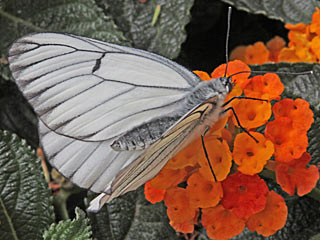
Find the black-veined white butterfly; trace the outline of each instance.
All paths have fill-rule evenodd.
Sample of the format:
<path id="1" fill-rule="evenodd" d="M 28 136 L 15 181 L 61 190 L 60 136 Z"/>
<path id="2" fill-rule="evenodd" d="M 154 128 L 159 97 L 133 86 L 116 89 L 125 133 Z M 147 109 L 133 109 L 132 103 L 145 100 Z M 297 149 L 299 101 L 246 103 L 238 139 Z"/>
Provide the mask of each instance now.
<path id="1" fill-rule="evenodd" d="M 122 194 L 134 190 L 156 175 L 167 162 L 172 157 L 219 118 L 226 95 L 231 91 L 231 84 L 228 78 L 223 77 L 209 81 L 201 81 L 199 77 L 183 67 L 161 56 L 144 51 L 69 34 L 53 33 L 35 33 L 21 38 L 14 42 L 9 51 L 10 68 L 18 86 L 33 107 L 39 118 L 39 134 L 42 147 L 49 162 L 66 177 L 79 186 L 102 194 L 92 201 L 89 210 L 96 211 L 105 203 Z"/>

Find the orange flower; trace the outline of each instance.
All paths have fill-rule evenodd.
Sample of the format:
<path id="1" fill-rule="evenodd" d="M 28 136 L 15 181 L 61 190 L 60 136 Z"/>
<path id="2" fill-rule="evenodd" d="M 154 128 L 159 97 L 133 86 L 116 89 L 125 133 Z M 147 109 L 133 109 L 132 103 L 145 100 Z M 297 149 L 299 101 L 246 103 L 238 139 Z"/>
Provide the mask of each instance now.
<path id="1" fill-rule="evenodd" d="M 169 223 L 173 229 L 175 229 L 176 232 L 189 233 L 193 233 L 194 231 L 194 225 L 193 221 L 189 221 L 182 223 L 176 223 L 172 221 L 169 222 Z"/>
<path id="2" fill-rule="evenodd" d="M 310 50 L 311 50 L 310 47 L 311 44 L 307 37 L 307 34 L 305 33 L 298 32 L 294 31 L 290 31 L 288 35 L 290 42 L 288 46 L 290 47 L 294 47 L 295 51 L 295 55 L 301 60 L 299 61 L 308 62 L 315 62 L 316 60 L 316 58 Z"/>
<path id="3" fill-rule="evenodd" d="M 172 221 L 169 222 L 172 227 L 178 232 L 187 233 L 193 233 L 194 231 L 194 225 L 198 223 L 199 211 L 200 210 L 196 210 L 196 213 L 193 219 L 182 223 L 176 223 Z"/>
<path id="4" fill-rule="evenodd" d="M 233 154 L 233 158 L 235 163 L 239 165 L 238 170 L 244 174 L 253 175 L 262 171 L 268 160 L 270 159 L 274 152 L 274 147 L 272 142 L 265 139 L 264 135 L 260 133 L 256 132 L 250 132 L 259 142 L 255 142 L 249 135 L 245 133 L 241 133 L 236 136 L 234 143 Z"/>
<path id="5" fill-rule="evenodd" d="M 294 99 L 284 99 L 274 104 L 273 108 L 272 109 L 275 119 L 277 119 L 281 117 L 288 117 L 292 120 L 293 126 L 294 128 L 298 128 L 307 131 L 311 126 L 314 120 L 313 117 L 313 113 L 309 107 L 309 103 L 307 101 L 297 98 L 299 99 L 292 100 Z"/>
<path id="6" fill-rule="evenodd" d="M 302 60 L 296 55 L 296 51 L 295 47 L 290 47 L 288 48 L 283 48 L 280 52 L 278 58 L 280 63 L 281 62 L 299 62 Z"/>
<path id="7" fill-rule="evenodd" d="M 241 84 L 247 80 L 250 75 L 250 73 L 251 69 L 246 64 L 239 60 L 233 60 L 235 61 L 230 61 L 228 64 L 227 74 L 226 76 L 234 75 L 232 78 L 233 82 L 239 84 L 241 88 Z M 219 66 L 211 73 L 211 77 L 214 78 L 222 77 L 226 74 L 225 73 L 226 64 L 223 64 Z M 244 73 L 239 73 L 241 72 L 246 72 Z"/>
<path id="8" fill-rule="evenodd" d="M 203 71 L 193 71 L 193 73 L 195 73 L 198 77 L 199 75 L 200 79 L 206 81 L 211 80 L 211 78 L 208 73 L 207 73 Z"/>
<path id="9" fill-rule="evenodd" d="M 312 19 L 312 23 L 310 25 L 310 32 L 315 33 L 319 36 L 320 36 L 320 9 L 318 8 L 316 8 L 316 12 L 313 14 Z"/>
<path id="10" fill-rule="evenodd" d="M 305 131 L 293 127 L 293 124 L 291 119 L 287 117 L 279 117 L 273 121 L 269 122 L 266 127 L 265 132 L 265 136 L 269 139 L 274 143 L 275 151 L 275 160 L 279 162 L 289 162 L 296 158 L 298 158 L 305 152 L 308 145 L 308 139 Z"/>
<path id="11" fill-rule="evenodd" d="M 277 74 L 272 73 L 268 73 L 261 76 L 255 76 L 248 81 L 246 85 L 244 90 L 244 94 L 248 97 L 258 98 L 267 100 L 271 101 L 272 100 L 279 100 L 282 93 L 284 89 L 284 86 L 281 81 Z"/>
<path id="12" fill-rule="evenodd" d="M 266 199 L 269 191 L 267 186 L 265 182 L 257 175 L 250 176 L 237 172 L 235 174 L 229 175 L 227 179 L 222 182 L 224 196 L 221 202 L 224 207 L 225 208 L 233 211 L 238 218 L 246 219 L 250 216 L 264 209 L 266 204 Z"/>
<path id="13" fill-rule="evenodd" d="M 279 37 L 280 36 L 275 36 L 275 37 L 268 41 L 266 45 L 270 53 L 269 56 L 269 60 L 274 62 L 278 62 L 278 57 L 281 50 L 281 49 L 285 47 L 286 43 L 283 38 Z"/>
<path id="14" fill-rule="evenodd" d="M 245 221 L 238 218 L 232 211 L 226 210 L 221 204 L 215 207 L 207 208 L 202 209 L 202 225 L 206 228 L 208 237 L 218 240 L 229 239 L 241 233 L 244 229 L 245 225 Z"/>
<path id="15" fill-rule="evenodd" d="M 246 50 L 246 54 L 245 57 L 246 61 L 244 61 L 248 64 L 262 64 L 269 61 L 269 52 L 263 42 L 257 42 L 252 45 L 249 45 Z"/>
<path id="16" fill-rule="evenodd" d="M 167 207 L 167 214 L 170 220 L 176 224 L 184 223 L 192 220 L 195 216 L 197 212 L 196 210 L 197 209 L 190 206 L 189 201 L 186 190 L 183 188 L 178 187 L 175 187 L 168 189 L 164 199 L 165 204 Z"/>
<path id="17" fill-rule="evenodd" d="M 201 141 L 200 137 L 192 142 L 183 149 L 174 157 L 166 164 L 164 168 L 177 169 L 182 169 L 188 166 L 194 166 L 197 164 L 199 156 L 199 151 L 202 147 Z"/>
<path id="18" fill-rule="evenodd" d="M 310 47 L 313 52 L 319 61 L 320 57 L 320 37 L 318 36 L 317 36 L 312 39 Z"/>
<path id="19" fill-rule="evenodd" d="M 223 116 L 219 118 L 217 122 L 215 122 L 213 126 L 212 125 L 209 131 L 206 135 L 207 136 L 213 136 L 220 137 L 222 136 L 222 132 L 227 123 L 228 119 L 228 116 Z M 199 141 L 201 140 L 199 137 Z M 196 146 L 194 145 L 194 147 L 198 147 Z M 201 145 L 202 147 L 202 144 Z"/>
<path id="20" fill-rule="evenodd" d="M 305 33 L 307 28 L 307 26 L 306 25 L 302 23 L 299 23 L 294 25 L 292 24 L 286 24 L 285 27 L 286 28 L 289 30 L 296 31 L 296 32 Z"/>
<path id="21" fill-rule="evenodd" d="M 284 191 L 291 195 L 295 194 L 295 189 L 297 189 L 298 196 L 302 196 L 308 193 L 315 187 L 317 182 L 319 178 L 319 173 L 318 168 L 314 165 L 312 165 L 308 168 L 305 166 L 310 162 L 311 158 L 310 154 L 305 152 L 299 159 L 295 159 L 289 163 L 279 163 L 276 168 L 276 177 L 278 183 Z"/>
<path id="22" fill-rule="evenodd" d="M 221 184 L 220 182 L 216 182 L 210 181 L 202 177 L 199 173 L 200 172 L 196 172 L 189 177 L 187 181 L 188 185 L 186 189 L 190 204 L 193 207 L 199 207 L 203 208 L 212 207 L 217 205 L 221 199 L 223 195 Z"/>
<path id="23" fill-rule="evenodd" d="M 221 181 L 225 179 L 230 171 L 232 163 L 232 156 L 228 145 L 225 140 L 221 140 L 214 136 L 205 136 L 205 145 L 208 153 L 209 159 L 215 175 L 218 181 Z M 202 149 L 198 159 L 200 166 L 199 173 L 205 178 L 210 181 L 214 181 L 214 179 L 207 159 Z"/>
<path id="24" fill-rule="evenodd" d="M 224 139 L 227 143 L 229 145 L 231 145 L 233 140 L 233 137 L 230 131 L 224 128 L 222 131 L 222 135 L 221 133 L 222 139 Z"/>
<path id="25" fill-rule="evenodd" d="M 150 181 L 149 181 L 145 183 L 144 193 L 147 200 L 153 204 L 159 202 L 161 202 L 164 198 L 166 191 L 166 190 L 155 188 L 152 187 L 150 183 Z"/>
<path id="26" fill-rule="evenodd" d="M 171 187 L 176 186 L 181 182 L 184 180 L 187 175 L 187 174 L 186 170 L 182 169 L 172 169 L 165 167 L 154 177 L 154 178 L 150 180 L 150 183 L 153 188 L 163 189 L 167 189 Z"/>
<path id="27" fill-rule="evenodd" d="M 266 237 L 274 234 L 275 232 L 284 227 L 287 217 L 287 207 L 283 198 L 278 194 L 273 191 L 270 191 L 267 197 L 267 202 L 265 207 L 262 211 L 250 216 L 246 224 L 247 228 L 251 231 L 255 231 L 260 234 Z"/>
<path id="28" fill-rule="evenodd" d="M 299 23 L 295 25 L 290 24 L 286 24 L 285 27 L 290 30 L 288 35 L 289 41 L 288 46 L 285 48 L 285 41 L 281 38 L 276 36 L 267 43 L 267 47 L 261 42 L 257 42 L 253 45 L 245 46 L 240 46 L 236 48 L 231 52 L 230 59 L 239 59 L 248 64 L 261 64 L 269 61 L 278 62 L 282 61 L 291 62 L 320 62 L 320 9 L 316 7 L 316 11 L 312 17 L 312 23 L 309 25 Z"/>
<path id="29" fill-rule="evenodd" d="M 307 38 L 306 31 L 291 31 L 288 33 L 288 37 L 290 41 L 289 43 L 289 47 L 294 46 L 303 47 L 307 47 L 309 43 L 308 39 Z"/>
<path id="30" fill-rule="evenodd" d="M 235 99 L 233 105 L 234 109 L 238 117 L 241 124 L 244 128 L 249 129 L 255 128 L 263 125 L 268 121 L 271 116 L 271 103 L 269 102 L 255 100 L 243 99 Z M 238 126 L 238 124 L 235 117 L 233 115 L 233 120 L 234 124 Z"/>
<path id="31" fill-rule="evenodd" d="M 281 37 L 277 36 L 275 36 L 275 37 L 267 42 L 266 46 L 261 42 L 256 42 L 255 44 L 247 46 L 239 46 L 234 49 L 231 53 L 230 56 L 230 60 L 234 60 L 237 59 L 242 61 L 248 64 L 261 64 L 267 62 L 278 62 L 278 57 L 280 52 L 285 46 L 286 42 Z"/>
<path id="32" fill-rule="evenodd" d="M 239 46 L 237 47 L 231 51 L 229 59 L 232 61 L 233 60 L 239 60 L 243 62 L 246 62 L 245 56 L 246 52 L 247 46 Z"/>

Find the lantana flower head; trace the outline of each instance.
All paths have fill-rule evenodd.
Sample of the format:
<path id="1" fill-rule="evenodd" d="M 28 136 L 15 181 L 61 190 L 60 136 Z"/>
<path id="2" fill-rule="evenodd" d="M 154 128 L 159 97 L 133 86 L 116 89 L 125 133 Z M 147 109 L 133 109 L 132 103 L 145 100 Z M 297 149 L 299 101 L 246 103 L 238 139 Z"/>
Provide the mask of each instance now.
<path id="1" fill-rule="evenodd" d="M 265 44 L 260 41 L 248 46 L 239 46 L 232 51 L 230 55 L 230 60 L 238 59 L 248 64 L 262 64 L 268 62 L 320 62 L 320 9 L 317 8 L 313 15 L 311 24 L 306 25 L 302 23 L 294 24 L 286 24 L 285 26 L 289 31 L 288 35 L 289 41 L 286 47 L 285 41 L 280 37 L 276 36 Z"/>
<path id="2" fill-rule="evenodd" d="M 269 73 L 262 76 L 249 77 L 249 67 L 241 61 L 230 61 L 228 66 L 228 70 L 225 74 L 226 65 L 221 65 L 210 74 L 200 71 L 194 71 L 202 80 L 207 81 L 216 78 L 232 75 L 233 89 L 226 98 L 227 107 L 232 107 L 238 118 L 241 128 L 231 110 L 224 114 L 210 129 L 203 137 L 195 140 L 178 154 L 161 170 L 160 174 L 146 184 L 145 188 L 146 198 L 153 202 L 164 200 L 171 226 L 177 231 L 188 233 L 194 231 L 194 224 L 201 222 L 209 237 L 215 239 L 229 239 L 241 233 L 245 227 L 266 236 L 270 236 L 283 227 L 287 217 L 287 210 L 283 197 L 269 190 L 265 182 L 256 174 L 262 172 L 265 167 L 277 171 L 277 180 L 284 191 L 291 192 L 296 190 L 300 193 L 311 191 L 319 177 L 315 172 L 315 166 L 307 168 L 306 151 L 308 142 L 307 131 L 313 121 L 313 114 L 306 102 L 300 99 L 292 100 L 281 100 L 271 107 L 271 100 L 280 100 L 284 87 L 277 75 Z M 274 58 L 278 58 L 280 42 L 274 42 L 269 46 L 275 50 Z M 306 184 L 301 184 L 298 179 L 307 179 Z M 237 99 L 237 96 L 247 97 L 256 99 Z M 258 127 L 260 132 L 255 132 Z M 313 176 L 308 179 L 308 174 Z"/>

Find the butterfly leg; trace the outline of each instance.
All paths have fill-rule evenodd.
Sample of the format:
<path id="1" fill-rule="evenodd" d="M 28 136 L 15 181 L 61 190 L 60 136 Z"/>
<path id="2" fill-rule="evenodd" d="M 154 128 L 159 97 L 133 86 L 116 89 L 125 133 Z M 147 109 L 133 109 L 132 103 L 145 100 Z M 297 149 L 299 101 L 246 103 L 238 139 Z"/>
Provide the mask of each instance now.
<path id="1" fill-rule="evenodd" d="M 229 103 L 236 99 L 242 99 L 255 100 L 268 102 L 269 101 L 265 99 L 255 98 L 243 96 L 236 96 L 234 97 L 233 97 L 224 103 L 222 106 L 223 107 L 227 106 Z"/>
<path id="2" fill-rule="evenodd" d="M 201 138 L 202 144 L 206 158 L 208 162 L 210 169 L 214 178 L 215 182 L 217 182 L 217 180 L 212 166 L 209 159 L 208 153 L 205 146 L 204 137 L 209 130 L 210 128 L 208 125 L 204 132 L 203 134 L 202 132 Z"/>
<path id="3" fill-rule="evenodd" d="M 239 125 L 240 129 L 244 131 L 247 134 L 258 143 L 259 141 L 253 136 L 242 126 L 236 113 L 233 107 L 230 107 L 224 110 L 220 113 L 222 115 L 228 111 L 232 111 L 234 115 L 238 125 Z"/>

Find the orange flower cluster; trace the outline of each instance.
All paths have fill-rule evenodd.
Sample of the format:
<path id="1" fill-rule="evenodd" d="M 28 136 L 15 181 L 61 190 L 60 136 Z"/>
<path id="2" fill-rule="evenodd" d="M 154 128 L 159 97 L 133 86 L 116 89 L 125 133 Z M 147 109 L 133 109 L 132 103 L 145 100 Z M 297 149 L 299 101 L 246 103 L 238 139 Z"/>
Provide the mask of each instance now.
<path id="1" fill-rule="evenodd" d="M 231 52 L 230 57 L 231 60 L 238 59 L 248 64 L 262 64 L 268 62 L 320 62 L 320 9 L 317 8 L 313 15 L 311 24 L 307 25 L 300 23 L 294 25 L 290 24 L 286 24 L 285 27 L 290 30 L 288 36 L 289 40 L 288 47 L 282 38 L 277 36 L 270 40 L 266 45 L 262 42 L 257 42 L 252 45 L 246 46 L 240 46 L 236 48 Z"/>
<path id="2" fill-rule="evenodd" d="M 145 195 L 148 200 L 153 203 L 164 200 L 171 226 L 179 232 L 190 233 L 194 231 L 194 225 L 199 223 L 200 215 L 202 225 L 206 228 L 208 236 L 213 239 L 229 239 L 241 233 L 245 227 L 264 236 L 269 236 L 273 234 L 284 226 L 287 218 L 287 208 L 283 198 L 275 192 L 269 190 L 266 184 L 258 175 L 270 162 L 274 162 L 277 180 L 282 189 L 292 195 L 296 188 L 299 195 L 303 195 L 311 191 L 319 177 L 315 166 L 306 168 L 311 156 L 306 152 L 308 141 L 306 133 L 313 121 L 313 114 L 309 107 L 308 103 L 301 99 L 279 99 L 284 87 L 277 75 L 270 73 L 260 76 L 249 78 L 249 73 L 242 73 L 233 76 L 234 88 L 227 97 L 226 102 L 235 96 L 240 96 L 263 99 L 268 101 L 247 99 L 234 99 L 227 105 L 233 107 L 242 126 L 247 129 L 248 133 L 242 132 L 234 115 L 228 113 L 212 126 L 204 138 L 209 160 L 205 157 L 201 139 L 196 139 L 166 164 L 159 174 L 145 185 Z M 250 71 L 249 67 L 240 60 L 229 62 L 227 76 L 244 71 Z M 211 76 L 204 72 L 199 71 L 195 72 L 203 81 L 224 76 L 226 64 L 215 69 Z M 255 132 L 255 128 L 266 125 L 264 133 Z M 281 100 L 272 106 L 270 100 Z M 212 170 L 217 180 L 215 183 Z M 269 120 L 273 114 L 274 120 Z M 273 156 L 275 161 L 270 160 Z"/>

